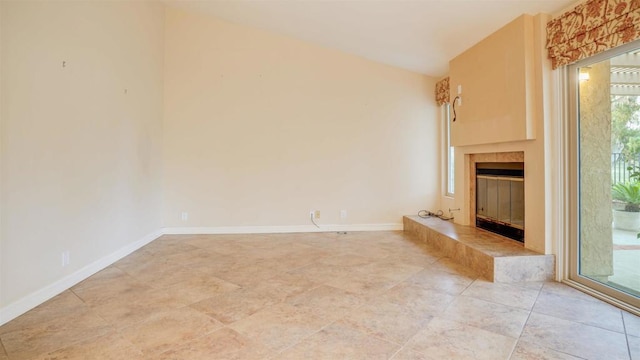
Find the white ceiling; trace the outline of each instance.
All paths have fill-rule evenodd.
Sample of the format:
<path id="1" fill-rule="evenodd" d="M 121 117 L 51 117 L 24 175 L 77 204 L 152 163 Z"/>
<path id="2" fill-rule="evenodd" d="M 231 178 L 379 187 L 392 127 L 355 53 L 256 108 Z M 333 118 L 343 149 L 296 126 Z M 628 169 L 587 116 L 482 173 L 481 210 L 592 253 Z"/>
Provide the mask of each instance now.
<path id="1" fill-rule="evenodd" d="M 385 0 L 168 0 L 164 1 L 171 6 L 208 13 L 219 18 L 236 23 L 268 30 L 391 65 L 437 77 L 445 75 L 448 71 L 448 61 L 521 14 L 526 13 L 532 14 L 543 13 L 556 14 L 572 5 L 576 0 Z"/>

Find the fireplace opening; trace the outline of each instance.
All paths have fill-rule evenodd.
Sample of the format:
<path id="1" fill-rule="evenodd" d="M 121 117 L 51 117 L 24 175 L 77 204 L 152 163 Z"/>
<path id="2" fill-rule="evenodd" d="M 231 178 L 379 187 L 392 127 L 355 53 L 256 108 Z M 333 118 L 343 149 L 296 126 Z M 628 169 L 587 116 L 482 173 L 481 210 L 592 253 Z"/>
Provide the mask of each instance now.
<path id="1" fill-rule="evenodd" d="M 484 229 L 524 243 L 524 162 L 501 162 L 499 163 L 476 163 L 476 227 Z"/>

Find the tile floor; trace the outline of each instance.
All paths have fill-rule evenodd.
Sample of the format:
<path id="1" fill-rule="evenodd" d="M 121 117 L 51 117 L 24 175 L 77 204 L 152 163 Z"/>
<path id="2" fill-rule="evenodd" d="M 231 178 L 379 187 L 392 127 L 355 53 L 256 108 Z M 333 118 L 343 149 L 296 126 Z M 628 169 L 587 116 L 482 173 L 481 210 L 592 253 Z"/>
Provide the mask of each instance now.
<path id="1" fill-rule="evenodd" d="M 340 233 L 262 235 L 164 236 L 26 314 L 0 327 L 0 359 L 313 359 L 640 359 L 640 319 L 559 283 L 530 283 L 502 284 L 486 282 L 402 232 Z"/>

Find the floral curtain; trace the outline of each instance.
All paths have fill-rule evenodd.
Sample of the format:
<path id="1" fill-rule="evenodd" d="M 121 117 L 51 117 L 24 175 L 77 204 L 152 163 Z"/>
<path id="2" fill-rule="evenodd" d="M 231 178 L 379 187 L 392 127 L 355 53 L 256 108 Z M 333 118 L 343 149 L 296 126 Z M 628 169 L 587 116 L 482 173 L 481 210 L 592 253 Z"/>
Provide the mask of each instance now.
<path id="1" fill-rule="evenodd" d="M 438 106 L 451 102 L 450 100 L 449 77 L 447 77 L 437 82 L 435 88 L 436 102 Z"/>
<path id="2" fill-rule="evenodd" d="M 547 25 L 547 46 L 553 69 L 566 65 L 640 38 L 640 0 L 588 0 L 557 18 L 550 21 Z"/>

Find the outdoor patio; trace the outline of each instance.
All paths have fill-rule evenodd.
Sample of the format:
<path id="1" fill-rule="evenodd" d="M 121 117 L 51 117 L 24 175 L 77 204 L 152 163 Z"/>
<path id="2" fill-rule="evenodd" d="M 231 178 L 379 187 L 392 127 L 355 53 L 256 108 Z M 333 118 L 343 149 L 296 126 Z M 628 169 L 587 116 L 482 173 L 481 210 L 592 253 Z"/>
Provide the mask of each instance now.
<path id="1" fill-rule="evenodd" d="M 640 241 L 637 237 L 637 232 L 613 229 L 613 247 L 614 269 L 614 275 L 609 277 L 610 282 L 635 291 L 635 295 L 640 295 Z"/>

